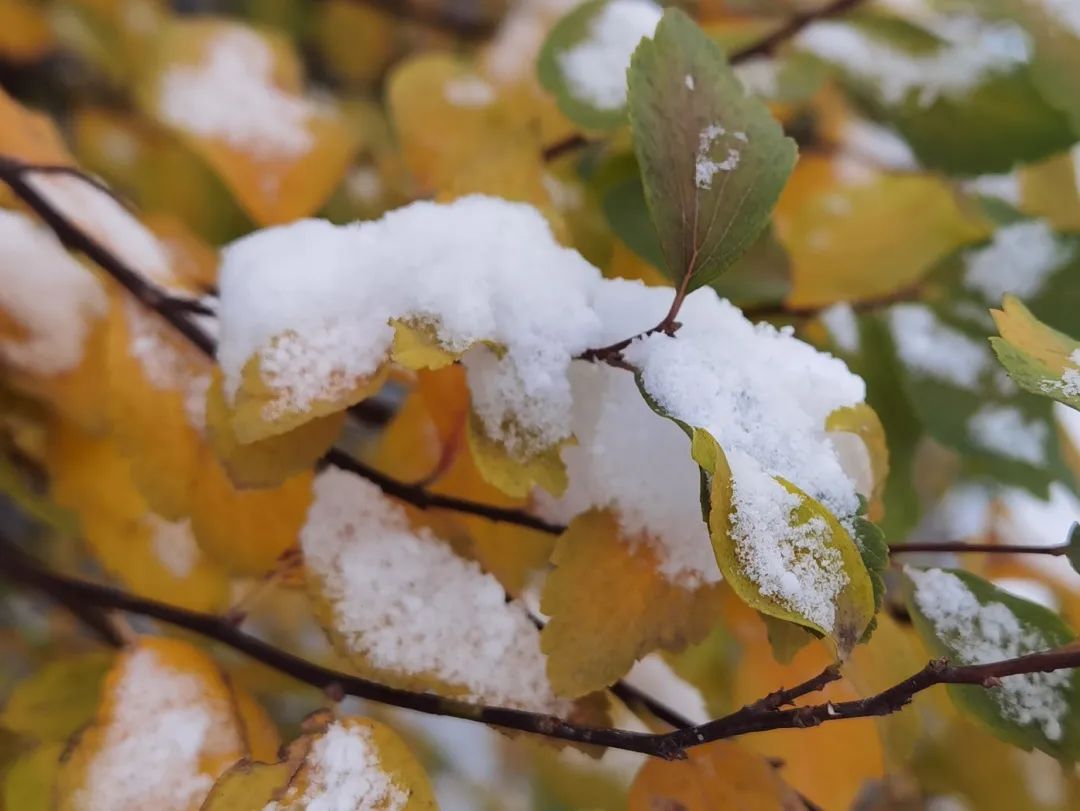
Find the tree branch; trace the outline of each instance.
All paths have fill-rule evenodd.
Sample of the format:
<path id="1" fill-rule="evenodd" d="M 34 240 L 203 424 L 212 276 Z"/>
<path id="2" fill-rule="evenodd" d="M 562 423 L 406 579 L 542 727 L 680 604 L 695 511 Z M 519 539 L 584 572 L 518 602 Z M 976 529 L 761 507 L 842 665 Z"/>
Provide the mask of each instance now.
<path id="1" fill-rule="evenodd" d="M 69 219 L 38 191 L 28 177 L 39 170 L 37 166 L 0 155 L 0 179 L 10 187 L 17 197 L 36 213 L 68 249 L 84 253 L 104 270 L 142 304 L 156 312 L 209 358 L 215 358 L 216 342 L 191 316 L 197 303 L 175 298 L 152 283 Z M 322 463 L 345 469 L 373 482 L 386 494 L 423 509 L 445 509 L 521 526 L 552 534 L 560 534 L 565 528 L 533 516 L 522 510 L 504 508 L 431 492 L 423 487 L 401 481 L 382 473 L 338 449 L 331 449 L 323 458 Z M 88 177 L 73 168 L 68 173 L 92 183 Z"/>
<path id="2" fill-rule="evenodd" d="M 967 543 L 962 542 L 936 541 L 934 542 L 915 542 L 889 545 L 890 554 L 933 553 L 941 552 L 962 553 L 1021 554 L 1037 554 L 1055 556 L 1067 555 L 1069 544 L 1058 544 L 1046 546 L 1034 546 L 1019 544 Z"/>
<path id="3" fill-rule="evenodd" d="M 497 28 L 497 21 L 464 14 L 454 10 L 455 5 L 461 4 L 442 2 L 422 2 L 418 4 L 409 0 L 351 0 L 360 5 L 365 5 L 404 22 L 410 22 L 441 31 L 466 40 L 482 40 L 491 36 Z"/>
<path id="4" fill-rule="evenodd" d="M 612 728 L 586 726 L 548 715 L 510 708 L 486 706 L 393 687 L 322 666 L 286 652 L 240 630 L 220 617 L 187 610 L 50 571 L 0 536 L 0 576 L 52 596 L 75 611 L 87 606 L 148 616 L 219 642 L 309 686 L 429 714 L 448 716 L 562 740 L 626 750 L 669 759 L 684 758 L 685 750 L 705 743 L 773 729 L 805 728 L 835 721 L 886 715 L 899 711 L 919 693 L 939 684 L 965 684 L 994 689 L 1002 677 L 1080 667 L 1080 648 L 1062 648 L 980 665 L 955 666 L 942 659 L 929 662 L 924 668 L 898 684 L 868 698 L 783 708 L 793 701 L 817 691 L 839 676 L 833 667 L 794 687 L 773 693 L 726 716 L 698 725 L 688 725 L 668 733 L 650 734 Z M 623 687 L 621 693 L 633 702 L 640 695 L 632 688 Z M 669 723 L 686 721 L 671 712 Z"/>

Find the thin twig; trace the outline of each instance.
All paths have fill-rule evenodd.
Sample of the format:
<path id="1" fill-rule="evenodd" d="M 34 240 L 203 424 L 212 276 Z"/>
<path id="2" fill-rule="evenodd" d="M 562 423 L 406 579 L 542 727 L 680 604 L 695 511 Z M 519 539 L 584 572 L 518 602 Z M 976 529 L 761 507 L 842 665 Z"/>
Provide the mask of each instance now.
<path id="1" fill-rule="evenodd" d="M 216 355 L 216 343 L 212 336 L 191 318 L 191 309 L 186 302 L 172 297 L 157 287 L 69 219 L 30 183 L 26 176 L 36 171 L 36 166 L 0 155 L 0 179 L 49 226 L 60 241 L 69 249 L 82 252 L 95 262 L 142 304 L 158 313 L 183 336 L 210 358 Z M 423 509 L 445 509 L 521 526 L 552 534 L 560 534 L 566 527 L 535 517 L 522 510 L 495 506 L 431 492 L 424 488 L 391 477 L 337 449 L 331 449 L 323 458 L 322 463 L 345 469 L 373 482 L 386 494 Z"/>
<path id="2" fill-rule="evenodd" d="M 365 5 L 402 21 L 414 23 L 450 34 L 462 39 L 471 40 L 483 40 L 493 35 L 499 23 L 495 20 L 468 15 L 454 11 L 455 2 L 412 2 L 408 0 L 351 0 L 360 5 Z"/>
<path id="3" fill-rule="evenodd" d="M 558 739 L 625 750 L 670 759 L 684 758 L 686 749 L 709 742 L 767 730 L 810 727 L 835 721 L 886 715 L 899 711 L 917 694 L 938 684 L 961 684 L 993 689 L 1007 676 L 1075 668 L 1080 666 L 1080 648 L 1062 648 L 979 665 L 953 666 L 943 659 L 933 661 L 904 681 L 865 699 L 781 708 L 781 704 L 819 689 L 836 677 L 830 669 L 791 689 L 779 691 L 721 718 L 665 733 L 649 734 L 613 728 L 587 726 L 548 715 L 510 708 L 485 706 L 392 687 L 318 665 L 273 646 L 242 631 L 217 616 L 187 610 L 47 570 L 7 540 L 0 537 L 0 575 L 14 583 L 35 588 L 71 606 L 90 606 L 147 616 L 212 639 L 311 686 L 434 715 L 444 715 Z"/>
<path id="4" fill-rule="evenodd" d="M 889 545 L 890 554 L 933 553 L 943 552 L 952 553 L 1027 554 L 1062 556 L 1068 554 L 1069 544 L 1059 544 L 1044 546 L 1034 546 L 1018 544 L 969 543 L 960 542 L 937 541 L 933 542 L 915 542 Z"/>

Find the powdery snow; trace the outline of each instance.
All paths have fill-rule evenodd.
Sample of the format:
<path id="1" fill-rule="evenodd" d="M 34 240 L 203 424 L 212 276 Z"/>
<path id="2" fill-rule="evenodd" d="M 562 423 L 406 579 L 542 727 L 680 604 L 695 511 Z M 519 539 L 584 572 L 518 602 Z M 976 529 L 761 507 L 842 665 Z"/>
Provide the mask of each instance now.
<path id="1" fill-rule="evenodd" d="M 559 67 L 574 97 L 600 109 L 618 109 L 626 103 L 627 85 L 626 73 L 633 53 L 642 38 L 651 37 L 662 15 L 662 9 L 650 0 L 610 0 L 592 20 L 586 38 L 559 54 L 557 59 Z"/>
<path id="2" fill-rule="evenodd" d="M 149 513 L 143 520 L 149 530 L 151 546 L 156 556 L 169 572 L 178 578 L 185 578 L 190 575 L 202 556 L 202 552 L 195 539 L 189 518 L 174 522 L 166 520 L 155 514 Z"/>
<path id="3" fill-rule="evenodd" d="M 1021 298 L 1029 298 L 1038 294 L 1049 277 L 1071 259 L 1073 252 L 1071 247 L 1059 242 L 1049 224 L 1041 219 L 1010 224 L 996 230 L 989 245 L 969 253 L 965 259 L 964 283 L 967 288 L 980 293 L 987 302 L 995 305 L 999 304 L 1006 293 L 1011 293 Z"/>
<path id="4" fill-rule="evenodd" d="M 475 409 L 489 435 L 520 455 L 551 446 L 568 437 L 571 400 L 567 369 L 573 356 L 593 345 L 601 325 L 588 300 L 601 274 L 573 250 L 558 245 L 542 215 L 529 205 L 474 195 L 445 204 L 418 201 L 374 221 L 336 227 L 324 221 L 306 220 L 256 233 L 226 248 L 221 273 L 221 335 L 218 358 L 225 374 L 226 397 L 234 398 L 245 362 L 257 353 L 264 377 L 278 396 L 266 406 L 265 416 L 306 409 L 317 399 L 337 397 L 352 388 L 354 380 L 371 375 L 386 360 L 394 334 L 389 320 L 397 318 L 430 329 L 448 349 L 460 351 L 480 341 L 492 341 L 504 350 L 501 357 L 484 346 L 477 346 L 465 356 Z"/>
<path id="5" fill-rule="evenodd" d="M 971 389 L 975 388 L 981 375 L 993 366 L 989 348 L 982 343 L 939 321 L 931 309 L 924 304 L 897 304 L 888 311 L 891 333 L 901 360 L 908 369 L 915 373 L 962 388 Z"/>
<path id="6" fill-rule="evenodd" d="M 1047 649 L 1054 645 L 1035 628 L 1025 628 L 1004 603 L 992 602 L 982 606 L 961 579 L 954 574 L 938 569 L 918 570 L 908 569 L 907 573 L 915 586 L 915 603 L 934 628 L 935 633 L 955 652 L 960 662 L 967 664 L 985 664 Z M 1006 676 L 1001 679 L 1001 686 L 990 692 L 1005 717 L 1023 726 L 1036 725 L 1049 740 L 1059 740 L 1062 734 L 1061 720 L 1068 712 L 1067 690 L 1073 671 L 1062 670 L 1049 673 Z"/>
<path id="7" fill-rule="evenodd" d="M 695 164 L 695 185 L 700 189 L 710 189 L 715 175 L 719 172 L 729 172 L 735 169 L 739 164 L 741 153 L 737 147 L 726 146 L 726 155 L 720 162 L 712 159 L 713 147 L 717 140 L 726 133 L 725 128 L 718 124 L 709 124 L 699 134 L 699 144 Z M 747 139 L 745 133 L 734 132 L 732 138 L 745 143 Z"/>
<path id="8" fill-rule="evenodd" d="M 207 45 L 201 62 L 196 65 L 177 64 L 170 67 L 158 81 L 159 113 L 166 123 L 196 136 L 219 139 L 233 147 L 266 158 L 299 156 L 314 145 L 307 123 L 317 111 L 312 103 L 274 85 L 274 55 L 269 45 L 256 33 L 238 25 L 219 32 Z"/>
<path id="9" fill-rule="evenodd" d="M 59 374 L 75 368 L 83 358 L 85 342 L 94 322 L 106 315 L 108 303 L 104 288 L 97 278 L 70 255 L 48 229 L 23 214 L 0 210 L 0 308 L 26 333 L 15 337 L 0 337 L 0 357 L 4 362 L 29 372 L 47 375 Z"/>
<path id="10" fill-rule="evenodd" d="M 928 106 L 940 99 L 964 98 L 990 77 L 1011 72 L 1028 61 L 1030 48 L 1026 34 L 1015 24 L 1004 22 L 987 23 L 973 16 L 939 16 L 933 21 L 932 30 L 942 41 L 941 47 L 929 53 L 908 53 L 847 23 L 828 21 L 817 22 L 805 29 L 795 40 L 803 49 L 851 73 L 859 80 L 873 83 L 885 104 L 900 105 L 912 93 L 919 105 Z"/>
<path id="11" fill-rule="evenodd" d="M 852 354 L 858 352 L 860 345 L 859 328 L 855 313 L 851 305 L 845 302 L 841 302 L 832 305 L 821 312 L 819 316 L 829 333 L 837 348 L 846 353 Z"/>
<path id="12" fill-rule="evenodd" d="M 334 626 L 348 647 L 378 669 L 413 676 L 429 674 L 450 685 L 464 688 L 471 700 L 553 713 L 565 712 L 566 704 L 555 698 L 548 682 L 538 632 L 523 605 L 507 601 L 499 583 L 426 529 L 412 530 L 403 509 L 380 492 L 375 485 L 350 473 L 333 469 L 321 472 L 314 485 L 315 499 L 300 537 L 306 564 L 334 609 Z"/>
<path id="13" fill-rule="evenodd" d="M 368 728 L 335 722 L 314 742 L 306 760 L 308 783 L 302 796 L 296 786 L 291 786 L 280 801 L 272 801 L 265 806 L 263 811 L 378 811 L 399 811 L 405 808 L 410 796 L 394 782 L 392 777 L 381 765 L 378 751 Z"/>
<path id="14" fill-rule="evenodd" d="M 1049 435 L 1049 427 L 1044 421 L 1027 419 L 1017 407 L 986 404 L 973 414 L 968 420 L 968 433 L 974 443 L 980 447 L 999 455 L 1036 466 L 1045 465 Z"/>
<path id="15" fill-rule="evenodd" d="M 203 772 L 201 764 L 244 751 L 232 707 L 224 697 L 210 695 L 196 678 L 162 664 L 153 649 L 142 648 L 126 659 L 114 702 L 114 714 L 104 734 L 103 745 L 90 762 L 85 782 L 72 798 L 74 808 L 84 811 L 140 811 L 151 807 L 157 811 L 182 811 L 199 806 L 217 776 Z"/>
<path id="16" fill-rule="evenodd" d="M 1067 397 L 1080 397 L 1080 348 L 1072 352 L 1068 359 L 1071 366 L 1067 366 L 1058 381 L 1052 381 L 1042 387 L 1048 392 L 1056 391 Z"/>

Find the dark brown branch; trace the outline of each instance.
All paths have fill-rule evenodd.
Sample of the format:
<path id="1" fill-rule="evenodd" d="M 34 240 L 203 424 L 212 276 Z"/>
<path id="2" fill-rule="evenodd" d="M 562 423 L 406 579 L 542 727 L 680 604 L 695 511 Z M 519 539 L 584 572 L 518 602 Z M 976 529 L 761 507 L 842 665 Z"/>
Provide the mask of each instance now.
<path id="1" fill-rule="evenodd" d="M 938 684 L 962 684 L 994 689 L 1007 676 L 1080 667 L 1080 648 L 1062 648 L 981 665 L 953 666 L 945 660 L 934 660 L 909 678 L 877 694 L 858 700 L 783 708 L 792 701 L 821 689 L 838 676 L 831 668 L 795 687 L 779 691 L 719 719 L 655 735 L 611 728 L 586 726 L 547 715 L 509 708 L 484 706 L 433 695 L 398 689 L 309 662 L 243 632 L 217 616 L 190 611 L 47 570 L 8 541 L 0 537 L 0 575 L 14 583 L 35 588 L 71 606 L 123 611 L 156 619 L 216 641 L 311 686 L 421 712 L 459 718 L 573 742 L 609 747 L 670 759 L 683 758 L 686 749 L 709 742 L 767 730 L 810 727 L 830 722 L 891 714 L 905 707 L 915 695 Z M 634 701 L 633 688 L 622 693 Z"/>
<path id="2" fill-rule="evenodd" d="M 770 55 L 779 47 L 793 38 L 812 23 L 841 15 L 852 10 L 864 0 L 834 0 L 818 9 L 793 15 L 783 24 L 768 35 L 746 47 L 734 51 L 729 58 L 730 63 L 734 65 L 759 57 Z"/>
<path id="3" fill-rule="evenodd" d="M 352 2 L 370 7 L 404 22 L 410 22 L 447 33 L 465 40 L 483 40 L 494 34 L 498 24 L 496 20 L 488 19 L 465 14 L 454 10 L 456 3 L 443 1 L 415 3 L 408 0 L 352 0 Z"/>
<path id="4" fill-rule="evenodd" d="M 193 303 L 174 298 L 146 280 L 143 276 L 71 221 L 34 187 L 27 177 L 37 171 L 37 167 L 0 155 L 0 179 L 47 224 L 61 242 L 71 250 L 82 252 L 101 267 L 142 304 L 158 313 L 172 326 L 208 357 L 213 358 L 217 349 L 214 339 L 192 319 Z M 447 509 L 555 534 L 561 533 L 565 527 L 544 521 L 521 510 L 510 509 L 434 493 L 424 488 L 395 479 L 336 449 L 332 449 L 324 456 L 323 463 L 348 470 L 373 482 L 387 494 L 423 509 Z"/>
<path id="5" fill-rule="evenodd" d="M 969 543 L 943 541 L 945 542 L 915 542 L 899 544 L 893 544 L 889 546 L 890 554 L 933 553 L 941 552 L 962 553 L 1021 554 L 1035 554 L 1057 556 L 1066 555 L 1069 548 L 1069 544 L 1058 544 L 1047 546 L 1033 546 L 1017 544 Z"/>

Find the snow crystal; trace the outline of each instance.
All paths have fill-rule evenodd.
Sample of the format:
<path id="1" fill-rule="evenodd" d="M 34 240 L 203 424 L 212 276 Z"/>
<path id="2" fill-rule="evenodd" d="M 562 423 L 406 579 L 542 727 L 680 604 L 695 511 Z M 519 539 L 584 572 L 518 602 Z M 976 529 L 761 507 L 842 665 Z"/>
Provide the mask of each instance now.
<path id="1" fill-rule="evenodd" d="M 186 578 L 191 574 L 201 557 L 201 551 L 194 537 L 189 519 L 173 522 L 151 513 L 144 518 L 144 523 L 149 528 L 151 545 L 156 556 L 169 572 L 178 578 Z"/>
<path id="2" fill-rule="evenodd" d="M 496 97 L 495 91 L 491 84 L 476 76 L 469 76 L 450 80 L 446 82 L 443 88 L 443 95 L 446 101 L 458 107 L 486 107 L 493 103 Z"/>
<path id="3" fill-rule="evenodd" d="M 218 775 L 203 772 L 204 764 L 219 762 L 222 769 L 228 765 L 226 756 L 243 751 L 232 708 L 225 696 L 209 695 L 197 678 L 166 666 L 153 649 L 143 648 L 126 658 L 116 691 L 112 717 L 104 731 L 102 744 L 91 760 L 84 785 L 73 796 L 73 807 L 82 811 L 137 811 L 151 807 L 157 811 L 182 811 L 199 806 Z"/>
<path id="4" fill-rule="evenodd" d="M 1044 422 L 1036 419 L 1026 420 L 1022 412 L 1016 407 L 985 404 L 968 420 L 968 433 L 975 444 L 987 450 L 1005 457 L 1037 466 L 1045 464 L 1050 427 Z"/>
<path id="5" fill-rule="evenodd" d="M 160 114 L 168 124 L 200 137 L 219 139 L 235 148 L 251 152 L 262 158 L 295 157 L 310 150 L 314 140 L 307 123 L 317 110 L 312 103 L 283 90 L 274 83 L 274 55 L 269 45 L 256 33 L 238 25 L 219 32 L 208 44 L 199 65 L 174 64 L 161 77 L 158 90 Z"/>
<path id="6" fill-rule="evenodd" d="M 918 105 L 927 106 L 942 98 L 963 98 L 991 76 L 1011 72 L 1028 61 L 1030 48 L 1026 34 L 1015 24 L 1004 22 L 988 23 L 971 16 L 949 16 L 936 19 L 932 31 L 944 41 L 938 49 L 929 53 L 908 53 L 847 23 L 827 21 L 816 22 L 797 37 L 798 44 L 807 51 L 875 85 L 884 103 L 894 105 L 902 104 L 913 91 Z"/>
<path id="7" fill-rule="evenodd" d="M 124 263 L 129 268 L 154 284 L 169 288 L 175 282 L 168 253 L 157 237 L 115 199 L 104 191 L 76 176 L 38 173 L 30 175 L 28 181 L 46 200 Z"/>
<path id="8" fill-rule="evenodd" d="M 626 103 L 627 85 L 626 73 L 633 53 L 641 39 L 652 35 L 662 15 L 662 9 L 650 0 L 610 0 L 592 20 L 586 38 L 558 55 L 559 67 L 575 98 L 585 101 L 597 108 L 615 110 Z"/>
<path id="9" fill-rule="evenodd" d="M 376 746 L 369 729 L 362 726 L 347 726 L 335 721 L 313 744 L 307 758 L 308 778 L 306 788 L 301 797 L 296 785 L 291 785 L 281 800 L 271 802 L 264 807 L 264 811 L 288 811 L 304 809 L 308 811 L 399 811 L 406 807 L 410 796 L 396 784 L 390 774 L 382 768 Z"/>
<path id="10" fill-rule="evenodd" d="M 389 213 L 379 220 L 337 227 L 323 221 L 307 220 L 261 231 L 226 248 L 221 273 L 221 338 L 218 355 L 225 377 L 227 398 L 234 398 L 245 362 L 257 353 L 264 378 L 277 396 L 266 405 L 265 416 L 306 409 L 316 399 L 338 397 L 353 387 L 354 380 L 373 374 L 387 356 L 393 335 L 390 319 L 400 319 L 432 330 L 443 345 L 458 352 L 481 340 L 501 346 L 502 355 L 478 346 L 465 356 L 475 408 L 489 436 L 519 455 L 554 445 L 569 436 L 570 394 L 567 369 L 573 356 L 593 345 L 600 325 L 588 299 L 601 274 L 573 250 L 558 245 L 542 215 L 529 205 L 472 195 L 447 204 L 419 202 Z"/>
<path id="11" fill-rule="evenodd" d="M 362 655 L 376 669 L 413 676 L 431 674 L 447 684 L 466 688 L 468 699 L 554 713 L 565 711 L 564 703 L 556 699 L 547 680 L 538 631 L 520 603 L 506 602 L 503 590 L 492 576 L 482 572 L 477 563 L 456 556 L 450 546 L 426 529 L 412 530 L 403 509 L 383 495 L 375 485 L 350 473 L 333 469 L 322 472 L 315 483 L 315 499 L 300 537 L 307 567 L 321 582 L 322 591 L 334 608 L 334 624 L 349 649 Z"/>
<path id="12" fill-rule="evenodd" d="M 84 344 L 93 322 L 105 315 L 108 305 L 104 288 L 98 280 L 66 251 L 48 229 L 23 214 L 0 210 L 0 307 L 26 334 L 0 338 L 0 356 L 4 361 L 24 370 L 49 375 L 57 374 L 74 369 L 83 358 Z"/>
<path id="13" fill-rule="evenodd" d="M 1052 381 L 1042 387 L 1048 392 L 1056 391 L 1067 397 L 1080 397 L 1080 348 L 1070 354 L 1068 360 L 1071 365 L 1066 367 L 1058 381 Z"/>
<path id="14" fill-rule="evenodd" d="M 900 359 L 908 369 L 936 380 L 969 389 L 975 388 L 981 375 L 992 366 L 990 352 L 984 344 L 940 322 L 931 309 L 923 304 L 897 304 L 888 312 L 891 331 Z"/>
<path id="15" fill-rule="evenodd" d="M 964 283 L 967 288 L 979 292 L 987 302 L 998 305 L 1007 292 L 1022 298 L 1029 298 L 1037 295 L 1048 278 L 1072 257 L 1073 249 L 1059 242 L 1049 224 L 1042 220 L 1033 220 L 1006 225 L 995 232 L 989 245 L 969 253 L 965 259 Z"/>
<path id="16" fill-rule="evenodd" d="M 847 302 L 841 302 L 830 306 L 821 312 L 820 317 L 836 346 L 842 351 L 849 354 L 857 352 L 860 346 L 860 340 L 858 324 L 853 308 Z"/>
<path id="17" fill-rule="evenodd" d="M 982 606 L 961 579 L 954 574 L 938 569 L 919 570 L 908 569 L 907 573 L 915 586 L 915 600 L 920 610 L 933 626 L 938 637 L 955 652 L 961 663 L 985 664 L 1044 650 L 1055 644 L 1036 629 L 1023 627 L 1018 619 L 1003 603 L 991 602 Z M 1070 683 L 1072 671 L 1062 670 L 1049 673 L 1003 676 L 1000 686 L 989 693 L 999 705 L 1004 716 L 1022 726 L 1037 725 L 1048 740 L 1059 740 L 1062 735 L 1061 719 L 1068 713 L 1068 701 L 1064 693 Z"/>
<path id="18" fill-rule="evenodd" d="M 734 170 L 739 164 L 741 152 L 733 147 L 728 147 L 726 157 L 720 162 L 714 161 L 710 156 L 715 142 L 726 133 L 726 129 L 718 124 L 709 124 L 699 134 L 699 142 L 695 165 L 695 184 L 700 189 L 711 189 L 712 180 L 716 173 L 721 171 L 726 172 Z M 745 133 L 735 132 L 732 137 L 745 143 L 747 139 Z"/>

